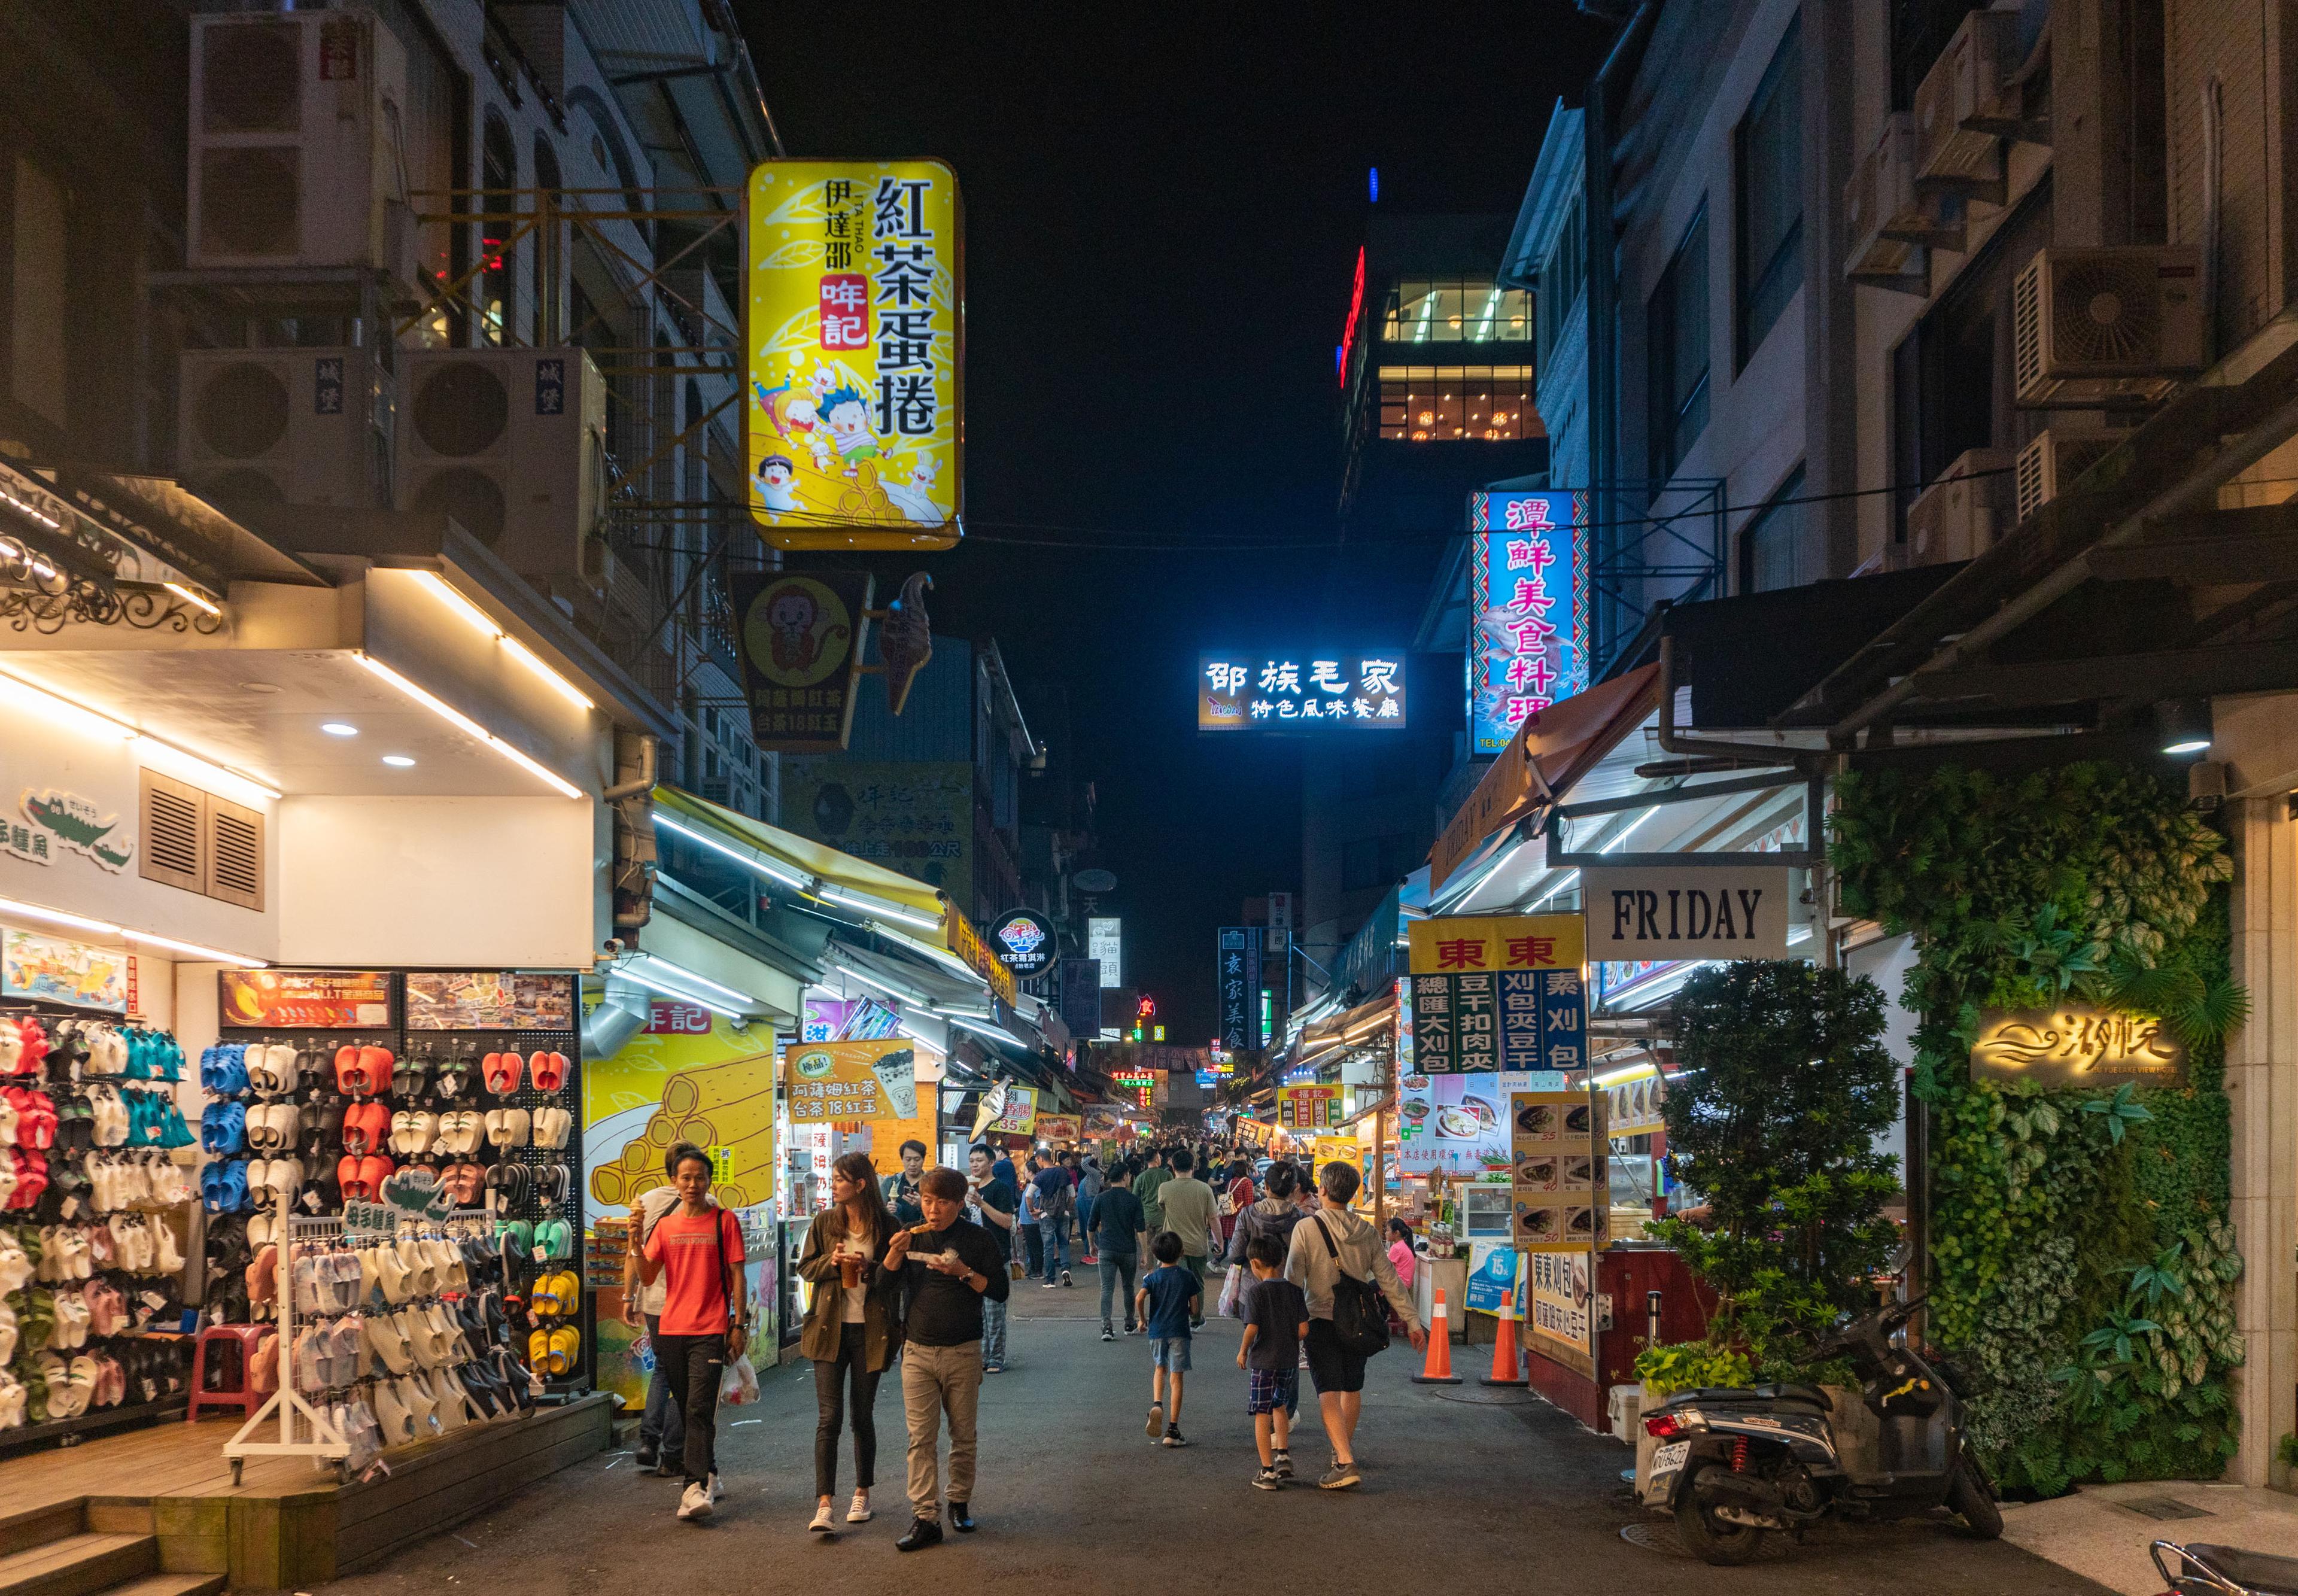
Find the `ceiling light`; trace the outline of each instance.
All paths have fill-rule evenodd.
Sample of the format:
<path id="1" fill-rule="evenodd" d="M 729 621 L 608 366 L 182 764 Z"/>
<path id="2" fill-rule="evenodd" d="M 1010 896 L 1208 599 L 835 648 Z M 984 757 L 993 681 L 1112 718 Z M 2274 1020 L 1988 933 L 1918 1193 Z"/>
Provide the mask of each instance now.
<path id="1" fill-rule="evenodd" d="M 359 728 L 346 723 L 337 722 L 329 722 L 322 724 L 320 730 L 327 734 L 340 738 L 352 737 L 359 734 Z"/>
<path id="2" fill-rule="evenodd" d="M 753 852 L 731 846 L 670 817 L 658 807 L 654 814 L 654 823 L 658 829 L 665 829 L 729 857 L 768 879 L 795 889 L 805 889 L 808 884 L 806 878 L 771 863 Z"/>
<path id="3" fill-rule="evenodd" d="M 491 617 L 435 573 L 425 570 L 409 573 L 466 623 L 490 639 L 500 636 L 500 629 Z"/>
<path id="4" fill-rule="evenodd" d="M 0 914 L 22 915 L 73 929 L 163 947 L 205 960 L 230 963 L 245 968 L 266 968 L 266 962 L 153 934 L 129 930 L 99 920 L 15 900 L 0 898 Z"/>
<path id="5" fill-rule="evenodd" d="M 0 898 L 0 914 L 21 914 L 75 929 L 112 935 L 120 934 L 120 928 L 105 922 L 9 899 Z"/>
<path id="6" fill-rule="evenodd" d="M 62 697 L 13 675 L 0 671 L 0 703 L 12 704 L 61 726 L 99 740 L 132 740 L 142 735 L 136 727 Z"/>
<path id="7" fill-rule="evenodd" d="M 386 666 L 360 651 L 351 656 L 359 664 L 452 724 L 475 740 L 483 742 L 568 798 L 580 798 L 584 795 L 576 788 L 508 742 L 488 732 L 468 717 Z"/>
<path id="8" fill-rule="evenodd" d="M 382 762 L 388 765 L 397 768 L 406 768 L 414 766 L 417 762 L 410 757 L 396 754 L 382 756 Z"/>
<path id="9" fill-rule="evenodd" d="M 589 711 L 595 704 L 519 641 L 508 634 L 498 624 L 440 575 L 428 570 L 409 573 L 474 629 L 501 644 L 524 666 L 577 707 Z"/>
<path id="10" fill-rule="evenodd" d="M 880 915 L 925 929 L 939 930 L 943 923 L 942 920 L 855 889 L 831 883 L 825 883 L 818 889 L 818 895 L 826 900 L 841 906 L 856 908 L 873 916 Z"/>
<path id="11" fill-rule="evenodd" d="M 227 963 L 248 969 L 267 968 L 266 962 L 148 933 L 128 930 L 123 933 L 130 941 L 153 944 L 204 961 Z"/>
<path id="12" fill-rule="evenodd" d="M 712 980 L 658 955 L 649 953 L 643 953 L 637 956 L 650 967 L 659 969 L 671 978 L 683 983 L 715 992 L 731 1000 L 747 1005 L 754 1001 L 748 995 Z"/>
<path id="13" fill-rule="evenodd" d="M 2214 733 L 2211 701 L 2207 699 L 2196 698 L 2165 701 L 2155 706 L 2154 713 L 2161 749 L 2166 755 L 2183 756 L 2203 753 L 2211 748 Z"/>
<path id="14" fill-rule="evenodd" d="M 515 659 L 554 690 L 577 707 L 587 710 L 594 707 L 593 701 L 563 678 L 518 640 L 505 634 L 500 638 L 500 644 Z"/>
<path id="15" fill-rule="evenodd" d="M 206 614 L 219 617 L 223 613 L 219 606 L 183 584 L 170 581 L 161 583 L 164 588 Z"/>
<path id="16" fill-rule="evenodd" d="M 864 973 L 841 963 L 831 961 L 832 967 L 851 978 L 908 1003 L 927 1005 L 927 1000 L 880 979 Z"/>

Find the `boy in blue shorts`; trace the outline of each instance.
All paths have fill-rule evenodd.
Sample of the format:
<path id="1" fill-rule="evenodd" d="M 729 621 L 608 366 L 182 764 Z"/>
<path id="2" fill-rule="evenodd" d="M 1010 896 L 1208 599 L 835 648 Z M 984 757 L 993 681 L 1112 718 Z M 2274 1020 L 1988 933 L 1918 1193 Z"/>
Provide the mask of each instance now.
<path id="1" fill-rule="evenodd" d="M 1308 1307 L 1302 1289 L 1283 1277 L 1286 1244 L 1276 1235 L 1257 1235 L 1248 1245 L 1247 1259 L 1256 1281 L 1245 1296 L 1245 1324 L 1236 1363 L 1249 1373 L 1248 1410 L 1252 1414 L 1261 1468 L 1252 1483 L 1262 1490 L 1277 1490 L 1294 1473 L 1289 1450 L 1289 1410 L 1297 1398 L 1297 1354 L 1308 1333 Z"/>
<path id="2" fill-rule="evenodd" d="M 1183 1255 L 1184 1238 L 1168 1230 L 1155 1236 L 1151 1248 L 1159 1266 L 1143 1278 L 1136 1294 L 1136 1320 L 1145 1327 L 1153 1359 L 1153 1401 L 1147 1417 L 1148 1436 L 1168 1447 L 1186 1445 L 1177 1424 L 1183 1400 L 1184 1374 L 1190 1369 L 1191 1320 L 1197 1315 L 1202 1287 L 1194 1272 L 1178 1264 Z"/>

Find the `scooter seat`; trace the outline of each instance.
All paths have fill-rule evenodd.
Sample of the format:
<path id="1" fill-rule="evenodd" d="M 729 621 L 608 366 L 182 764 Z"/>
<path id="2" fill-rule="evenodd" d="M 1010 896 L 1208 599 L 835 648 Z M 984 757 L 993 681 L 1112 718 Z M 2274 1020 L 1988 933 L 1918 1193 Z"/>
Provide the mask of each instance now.
<path id="1" fill-rule="evenodd" d="M 2298 1596 L 2298 1559 L 2213 1544 L 2197 1543 L 2186 1549 L 2215 1572 L 2255 1596 Z"/>
<path id="2" fill-rule="evenodd" d="M 1770 1396 L 1778 1400 L 1806 1402 L 1816 1406 L 1823 1411 L 1831 1411 L 1832 1404 L 1823 1389 L 1812 1385 L 1798 1383 L 1782 1383 L 1757 1388 L 1757 1394 Z"/>
<path id="3" fill-rule="evenodd" d="M 1791 1384 L 1749 1388 L 1737 1387 L 1699 1388 L 1678 1393 L 1668 1399 L 1668 1405 L 1689 1405 L 1704 1409 L 1734 1406 L 1777 1407 L 1783 1403 L 1811 1405 L 1823 1413 L 1832 1410 L 1825 1393 L 1814 1386 Z"/>

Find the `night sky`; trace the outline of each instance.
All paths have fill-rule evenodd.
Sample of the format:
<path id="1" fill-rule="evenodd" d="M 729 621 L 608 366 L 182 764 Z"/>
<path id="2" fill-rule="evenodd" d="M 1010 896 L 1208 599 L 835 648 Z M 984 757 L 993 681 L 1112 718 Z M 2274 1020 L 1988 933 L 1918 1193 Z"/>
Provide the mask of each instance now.
<path id="1" fill-rule="evenodd" d="M 1284 741 L 1199 738 L 1193 726 L 1196 650 L 1312 637 L 1333 561 L 1340 466 L 1335 360 L 1376 164 L 1384 211 L 1515 211 L 1558 95 L 1576 104 L 1609 35 L 1566 0 L 1434 11 L 1356 4 L 1177 6 L 1114 29 L 1078 24 L 1076 7 L 881 4 L 846 11 L 737 1 L 771 111 L 790 155 L 941 156 L 958 171 L 967 214 L 965 544 L 907 564 L 931 571 L 936 631 L 998 640 L 1017 681 L 1063 681 L 1070 689 L 1078 773 L 1097 783 L 1102 861 L 1121 882 L 1102 911 L 1125 915 L 1128 981 L 1155 993 L 1176 1042 L 1213 1034 L 1212 933 L 1252 896 L 1299 889 L 1298 755 Z M 1399 594 L 1395 634 L 1409 635 L 1426 594 Z"/>

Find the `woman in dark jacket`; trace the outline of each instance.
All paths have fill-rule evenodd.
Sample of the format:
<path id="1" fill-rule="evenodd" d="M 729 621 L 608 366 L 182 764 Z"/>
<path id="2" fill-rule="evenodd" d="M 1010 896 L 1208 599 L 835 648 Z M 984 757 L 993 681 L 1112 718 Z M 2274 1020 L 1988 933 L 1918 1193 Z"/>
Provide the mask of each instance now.
<path id="1" fill-rule="evenodd" d="M 873 1410 L 877 1385 L 900 1347 L 900 1272 L 881 1267 L 896 1228 L 868 1154 L 852 1152 L 837 1159 L 831 1168 L 832 1206 L 814 1218 L 801 1251 L 797 1271 L 814 1286 L 800 1335 L 799 1352 L 814 1362 L 818 1403 L 815 1461 L 818 1503 L 809 1528 L 823 1534 L 832 1530 L 837 1444 L 846 1415 L 845 1391 L 850 1383 L 856 1487 L 846 1520 L 856 1525 L 872 1518 L 869 1493 L 873 1484 L 876 1443 Z"/>
<path id="2" fill-rule="evenodd" d="M 1244 1267 L 1251 1242 L 1260 1235 L 1269 1235 L 1288 1246 L 1292 1228 L 1303 1216 L 1294 1198 L 1299 1175 L 1292 1163 L 1280 1160 L 1271 1164 L 1264 1175 L 1265 1198 L 1246 1207 L 1238 1216 L 1227 1254 L 1232 1266 Z"/>

